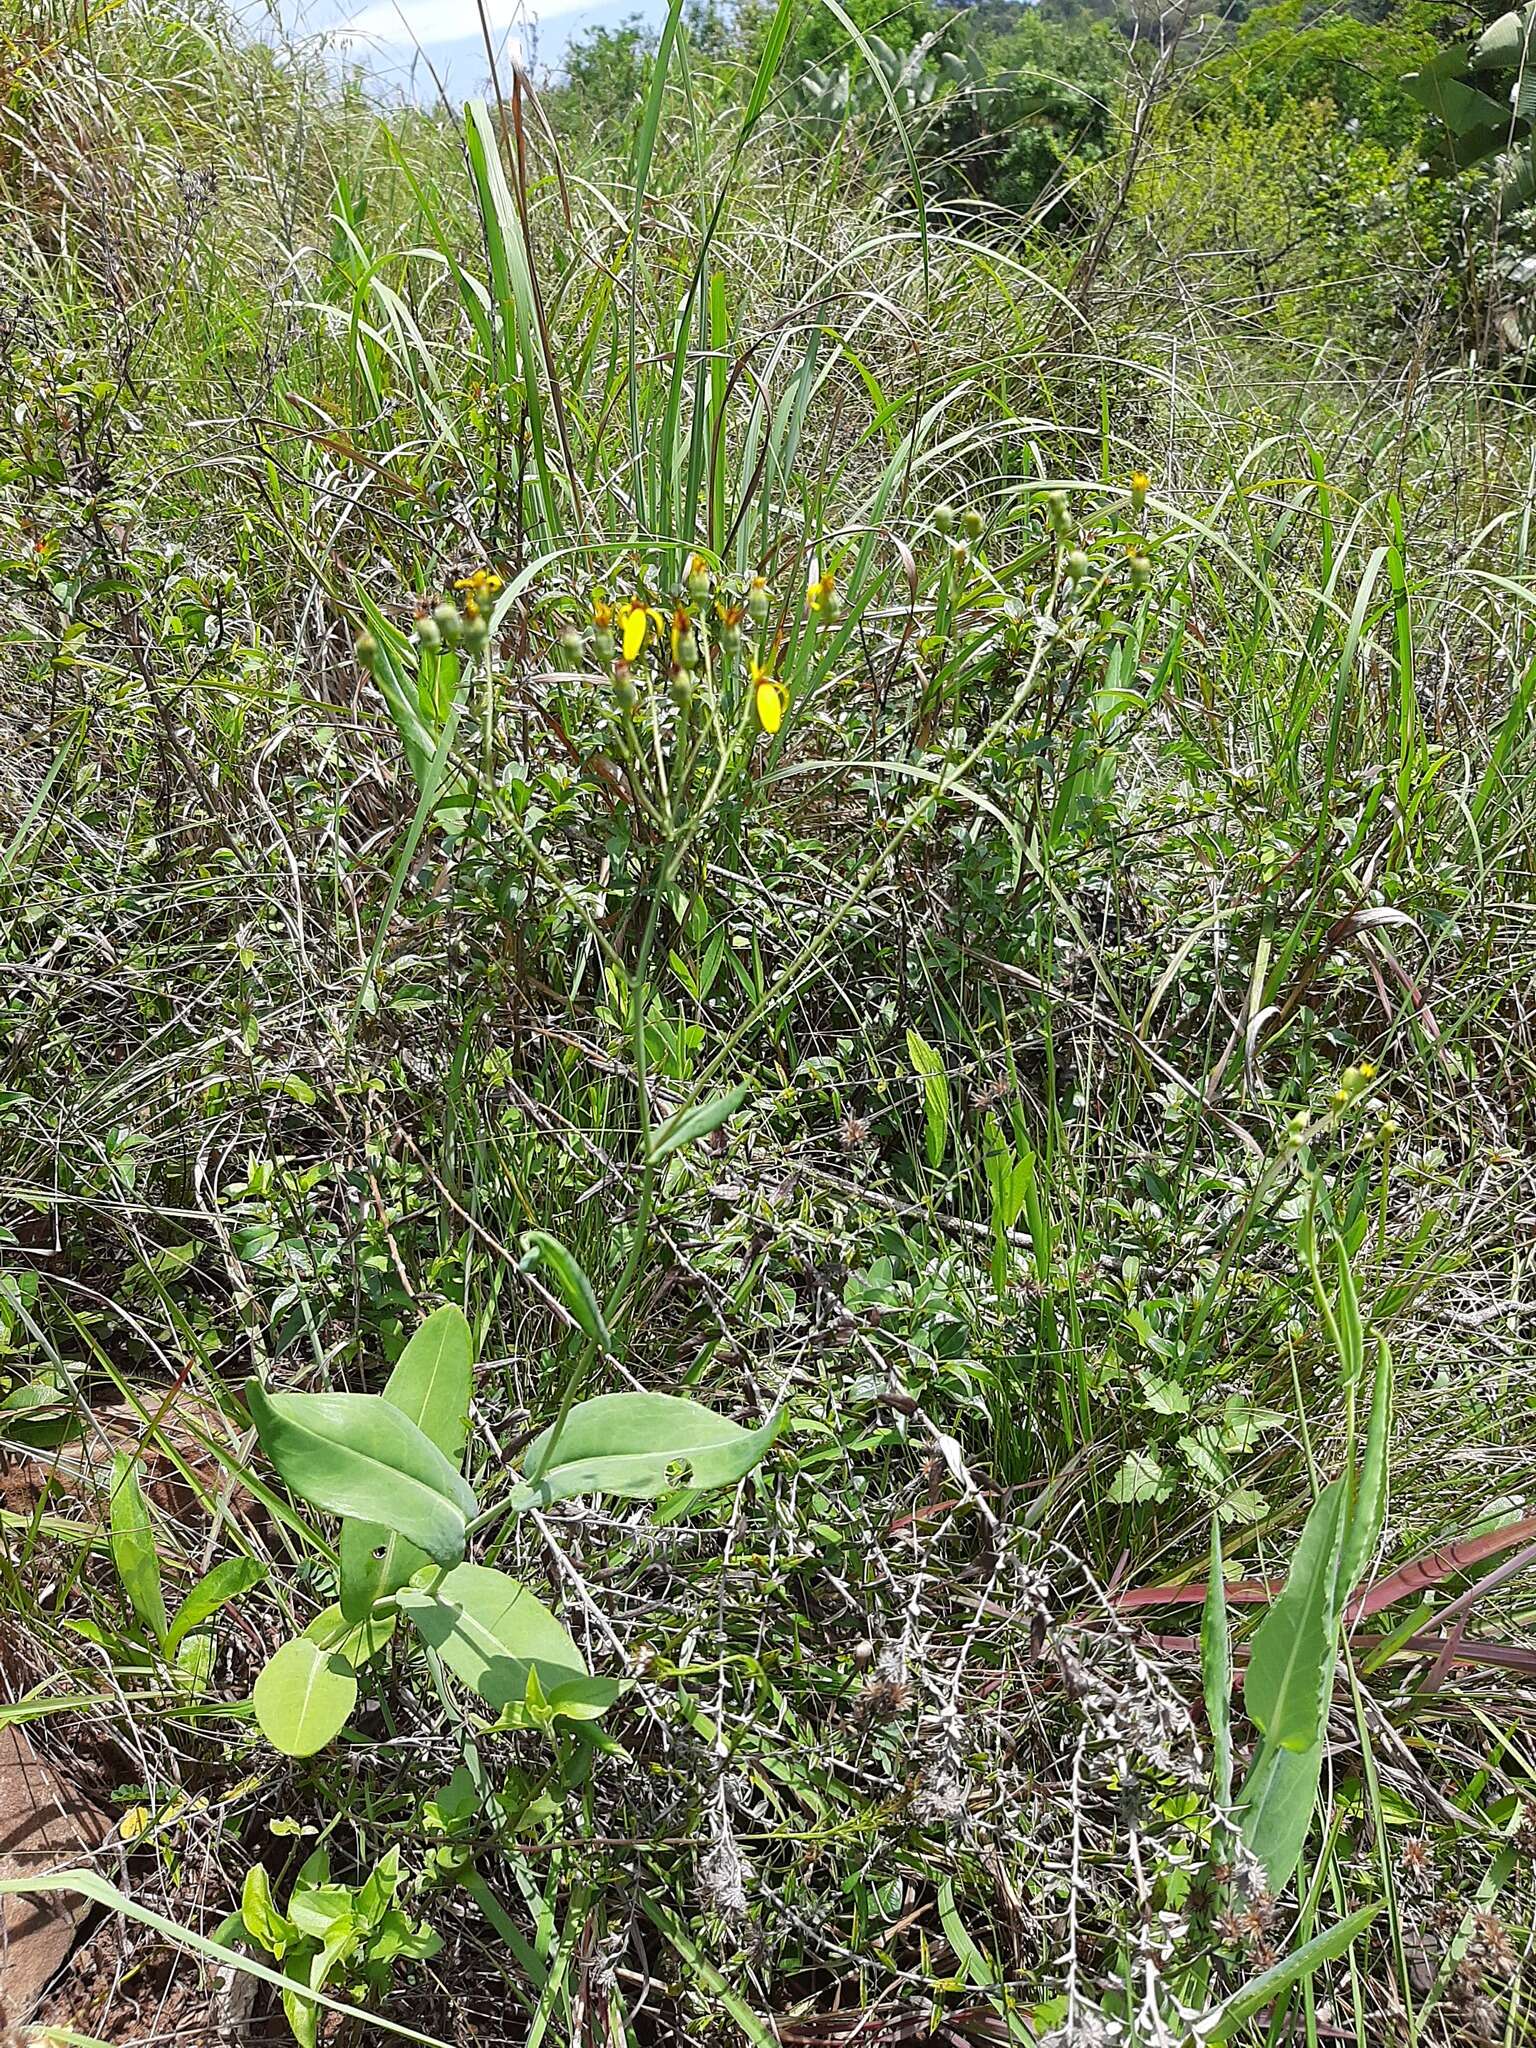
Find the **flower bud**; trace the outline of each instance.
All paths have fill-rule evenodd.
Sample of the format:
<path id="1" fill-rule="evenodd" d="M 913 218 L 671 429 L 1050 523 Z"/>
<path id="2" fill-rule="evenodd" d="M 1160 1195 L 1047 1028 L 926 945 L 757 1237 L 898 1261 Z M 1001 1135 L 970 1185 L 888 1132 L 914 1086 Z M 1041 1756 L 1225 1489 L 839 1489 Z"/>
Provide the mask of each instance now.
<path id="1" fill-rule="evenodd" d="M 686 710 L 692 700 L 695 689 L 693 678 L 684 669 L 680 668 L 673 673 L 669 685 L 669 693 L 672 703 L 680 710 Z"/>
<path id="2" fill-rule="evenodd" d="M 1133 514 L 1139 516 L 1144 509 L 1150 485 L 1150 478 L 1144 473 L 1139 471 L 1132 474 L 1130 481 L 1130 501 Z"/>
<path id="3" fill-rule="evenodd" d="M 676 650 L 677 663 L 682 669 L 691 670 L 697 667 L 700 661 L 700 647 L 695 633 L 690 629 L 680 634 L 677 639 Z"/>
<path id="4" fill-rule="evenodd" d="M 458 641 L 461 636 L 464 623 L 456 605 L 445 599 L 434 608 L 431 616 L 444 640 L 450 644 Z"/>
<path id="5" fill-rule="evenodd" d="M 961 524 L 963 532 L 968 539 L 974 542 L 980 539 L 984 530 L 984 520 L 980 511 L 975 508 L 967 508 L 962 515 Z"/>
<path id="6" fill-rule="evenodd" d="M 1065 555 L 1064 568 L 1067 580 L 1074 585 L 1085 577 L 1090 567 L 1089 557 L 1081 549 L 1072 549 Z"/>
<path id="7" fill-rule="evenodd" d="M 1066 493 L 1058 489 L 1046 493 L 1044 501 L 1050 528 L 1058 539 L 1065 540 L 1071 534 L 1072 524 L 1069 502 Z"/>
<path id="8" fill-rule="evenodd" d="M 958 521 L 958 516 L 953 505 L 945 503 L 938 506 L 933 513 L 933 523 L 936 530 L 941 536 L 947 537 L 955 531 Z"/>
<path id="9" fill-rule="evenodd" d="M 1140 591 L 1147 588 L 1151 577 L 1151 562 L 1145 555 L 1138 553 L 1131 556 L 1129 562 L 1130 583 L 1133 590 Z"/>
<path id="10" fill-rule="evenodd" d="M 581 666 L 585 653 L 585 638 L 578 628 L 569 625 L 560 632 L 559 643 L 560 656 L 568 667 L 577 668 Z"/>
<path id="11" fill-rule="evenodd" d="M 742 634 L 739 626 L 732 624 L 722 626 L 720 633 L 720 643 L 722 651 L 726 654 L 732 656 L 739 654 L 742 644 Z"/>
<path id="12" fill-rule="evenodd" d="M 612 662 L 615 652 L 615 638 L 611 628 L 600 626 L 594 629 L 593 638 L 593 651 L 599 661 L 606 664 Z"/>
<path id="13" fill-rule="evenodd" d="M 958 571 L 962 571 L 968 566 L 970 559 L 970 550 L 966 540 L 958 539 L 951 542 L 949 551 L 952 566 Z"/>
<path id="14" fill-rule="evenodd" d="M 419 647 L 434 651 L 440 648 L 442 641 L 441 632 L 435 620 L 430 617 L 424 617 L 417 620 L 414 631 L 414 636 Z"/>
<path id="15" fill-rule="evenodd" d="M 378 653 L 378 643 L 372 634 L 365 630 L 358 637 L 354 644 L 355 657 L 362 668 L 371 673 Z"/>
<path id="16" fill-rule="evenodd" d="M 761 625 L 767 620 L 770 607 L 770 598 L 764 578 L 755 576 L 749 589 L 746 604 L 748 615 L 755 624 Z"/>
<path id="17" fill-rule="evenodd" d="M 614 687 L 614 699 L 619 710 L 625 717 L 632 716 L 638 701 L 638 695 L 635 687 L 629 676 L 627 665 L 621 664 L 617 672 Z"/>
<path id="18" fill-rule="evenodd" d="M 463 633 L 463 643 L 467 651 L 474 656 L 484 652 L 489 645 L 490 631 L 488 622 L 482 617 L 475 617 L 466 622 Z"/>

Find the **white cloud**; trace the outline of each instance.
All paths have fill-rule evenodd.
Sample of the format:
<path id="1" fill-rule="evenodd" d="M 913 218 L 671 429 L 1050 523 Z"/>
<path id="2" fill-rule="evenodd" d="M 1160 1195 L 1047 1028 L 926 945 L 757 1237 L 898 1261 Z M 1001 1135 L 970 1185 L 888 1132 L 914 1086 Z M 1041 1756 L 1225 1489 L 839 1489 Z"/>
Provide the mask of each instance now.
<path id="1" fill-rule="evenodd" d="M 481 19 L 476 0 L 372 0 L 362 11 L 339 24 L 334 33 L 345 39 L 406 46 L 436 46 L 481 36 Z M 549 19 L 582 10 L 591 0 L 541 0 L 533 7 L 524 0 L 485 0 L 485 14 L 494 41 L 499 44 L 507 30 L 528 30 Z M 515 55 L 522 38 L 514 33 L 507 54 Z"/>

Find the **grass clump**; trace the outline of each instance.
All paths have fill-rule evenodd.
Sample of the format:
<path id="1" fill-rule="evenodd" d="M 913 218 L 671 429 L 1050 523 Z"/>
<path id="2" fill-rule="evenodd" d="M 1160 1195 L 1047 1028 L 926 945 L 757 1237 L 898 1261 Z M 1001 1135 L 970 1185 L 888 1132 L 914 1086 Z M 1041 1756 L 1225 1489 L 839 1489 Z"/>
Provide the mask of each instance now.
<path id="1" fill-rule="evenodd" d="M 6 267 L 0 570 L 6 577 L 0 1283 L 8 1711 L 117 1821 L 85 1892 L 108 1905 L 41 2015 L 78 2038 L 285 2025 L 299 2038 L 1101 2042 L 1520 2039 L 1530 1927 L 1528 1247 L 1532 850 L 1531 417 L 1519 375 L 1462 353 L 1502 290 L 1462 263 L 1466 216 L 1416 172 L 1424 116 L 1378 64 L 1337 131 L 1315 113 L 1343 28 L 1256 22 L 1209 54 L 1054 19 L 801 23 L 791 10 L 586 45 L 545 104 L 520 77 L 465 109 L 393 109 L 204 15 L 133 0 L 90 23 L 34 11 L 9 32 L 0 156 L 19 219 Z M 1391 44 L 1417 63 L 1430 28 L 1405 13 Z"/>

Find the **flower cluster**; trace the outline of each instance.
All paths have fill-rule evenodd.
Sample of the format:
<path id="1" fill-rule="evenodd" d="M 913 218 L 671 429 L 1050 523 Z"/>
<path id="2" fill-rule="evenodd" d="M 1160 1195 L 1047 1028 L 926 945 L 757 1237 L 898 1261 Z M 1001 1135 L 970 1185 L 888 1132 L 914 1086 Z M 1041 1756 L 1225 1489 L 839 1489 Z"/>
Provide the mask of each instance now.
<path id="1" fill-rule="evenodd" d="M 688 558 L 681 586 L 668 612 L 641 588 L 619 597 L 597 589 L 590 602 L 590 635 L 579 625 L 567 624 L 559 635 L 561 659 L 566 668 L 580 668 L 587 655 L 613 675 L 613 701 L 622 719 L 631 719 L 638 708 L 646 672 L 664 671 L 672 703 L 687 710 L 701 681 L 725 690 L 770 738 L 781 730 L 790 705 L 789 683 L 777 670 L 784 638 L 770 629 L 773 600 L 764 576 L 754 575 L 742 592 L 716 592 L 716 572 L 706 557 L 695 551 Z M 827 568 L 814 575 L 807 585 L 807 618 L 813 625 L 830 625 L 841 615 L 835 573 Z"/>

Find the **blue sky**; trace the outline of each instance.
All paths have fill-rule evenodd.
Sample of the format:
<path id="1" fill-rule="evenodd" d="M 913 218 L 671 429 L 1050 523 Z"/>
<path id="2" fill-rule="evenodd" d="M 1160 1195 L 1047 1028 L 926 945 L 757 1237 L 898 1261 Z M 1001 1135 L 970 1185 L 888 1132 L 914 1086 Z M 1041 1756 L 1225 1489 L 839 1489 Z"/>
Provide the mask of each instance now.
<path id="1" fill-rule="evenodd" d="M 414 74 L 417 93 L 432 94 L 432 78 L 419 59 L 424 54 L 455 98 L 480 89 L 487 70 L 476 0 L 277 0 L 286 31 L 292 36 L 322 35 L 364 62 L 386 82 L 410 90 Z M 485 10 L 498 54 L 517 52 L 536 74 L 557 68 L 571 38 L 595 26 L 616 26 L 635 14 L 658 19 L 658 0 L 526 0 L 485 0 Z"/>

